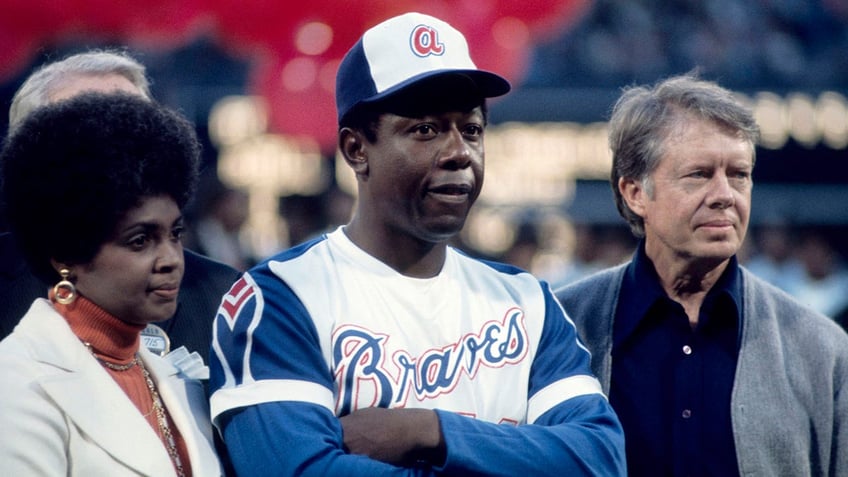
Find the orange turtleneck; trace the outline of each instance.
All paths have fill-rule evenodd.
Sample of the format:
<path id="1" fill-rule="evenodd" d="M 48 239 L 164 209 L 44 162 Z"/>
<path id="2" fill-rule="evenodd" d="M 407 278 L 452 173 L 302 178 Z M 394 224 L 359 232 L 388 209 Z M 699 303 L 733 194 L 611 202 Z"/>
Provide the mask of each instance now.
<path id="1" fill-rule="evenodd" d="M 88 346 L 97 359 L 117 365 L 129 365 L 137 354 L 140 344 L 140 333 L 145 326 L 123 322 L 86 298 L 79 296 L 71 304 L 65 305 L 53 302 L 53 306 L 66 320 L 77 337 Z M 103 367 L 121 388 L 151 426 L 167 449 L 167 443 L 161 434 L 151 394 L 140 366 L 136 365 L 124 370 L 115 370 L 104 365 Z M 177 449 L 186 476 L 192 475 L 185 442 L 166 409 L 165 412 L 169 427 L 177 445 Z"/>

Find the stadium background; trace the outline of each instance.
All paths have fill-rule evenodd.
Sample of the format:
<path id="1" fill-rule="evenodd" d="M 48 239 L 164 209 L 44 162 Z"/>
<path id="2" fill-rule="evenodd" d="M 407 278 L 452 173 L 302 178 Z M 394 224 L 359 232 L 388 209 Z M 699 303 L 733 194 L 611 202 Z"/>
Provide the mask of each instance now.
<path id="1" fill-rule="evenodd" d="M 668 75 L 693 71 L 740 93 L 754 107 L 765 135 L 757 157 L 750 243 L 741 257 L 747 262 L 763 257 L 766 240 L 788 233 L 790 258 L 807 268 L 811 300 L 848 296 L 848 271 L 841 265 L 848 253 L 848 8 L 846 0 L 594 0 L 469 0 L 433 2 L 391 1 L 305 2 L 214 0 L 123 2 L 100 0 L 0 0 L 0 107 L 6 112 L 13 93 L 33 67 L 88 48 L 124 47 L 147 66 L 155 98 L 178 109 L 194 121 L 204 142 L 205 181 L 191 212 L 194 223 L 202 221 L 210 203 L 235 190 L 243 215 L 232 218 L 232 236 L 237 238 L 243 266 L 345 221 L 356 192 L 344 166 L 338 167 L 332 94 L 335 67 L 346 50 L 367 27 L 402 11 L 416 10 L 442 17 L 466 33 L 477 65 L 500 72 L 512 80 L 514 92 L 491 103 L 491 127 L 487 135 L 487 177 L 483 196 L 460 241 L 470 252 L 517 263 L 558 284 L 625 258 L 634 244 L 613 206 L 606 178 L 609 164 L 604 121 L 623 85 L 653 82 Z M 848 308 L 848 298 L 829 304 L 841 314 Z M 2 114 L 0 128 L 5 132 L 7 117 Z"/>

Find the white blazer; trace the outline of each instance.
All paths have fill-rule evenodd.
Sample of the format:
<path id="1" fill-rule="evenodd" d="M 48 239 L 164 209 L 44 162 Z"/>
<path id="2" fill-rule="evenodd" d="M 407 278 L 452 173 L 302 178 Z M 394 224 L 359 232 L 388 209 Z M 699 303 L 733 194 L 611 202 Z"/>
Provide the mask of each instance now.
<path id="1" fill-rule="evenodd" d="M 156 433 L 115 381 L 90 353 L 46 299 L 37 299 L 12 334 L 0 342 L 0 476 L 176 476 L 171 459 Z M 179 374 L 179 370 L 163 359 L 152 354 L 142 346 L 140 354 L 174 423 L 185 441 L 194 477 L 219 476 L 223 473 L 213 446 L 208 404 L 202 384 Z"/>

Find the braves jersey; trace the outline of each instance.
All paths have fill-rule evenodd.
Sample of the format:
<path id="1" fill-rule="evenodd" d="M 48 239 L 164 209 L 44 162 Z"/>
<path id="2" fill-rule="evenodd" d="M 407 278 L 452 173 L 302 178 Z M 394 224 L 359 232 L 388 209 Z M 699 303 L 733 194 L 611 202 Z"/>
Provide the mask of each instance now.
<path id="1" fill-rule="evenodd" d="M 302 420 L 303 428 L 310 428 L 316 412 L 339 417 L 365 407 L 437 409 L 451 460 L 451 425 L 505 425 L 518 430 L 570 402 L 593 408 L 592 417 L 611 421 L 613 433 L 621 433 L 595 378 L 589 373 L 589 352 L 580 344 L 574 327 L 546 285 L 514 267 L 475 260 L 449 247 L 442 271 L 436 277 L 423 279 L 403 276 L 354 245 L 341 229 L 278 255 L 244 274 L 224 298 L 216 318 L 210 381 L 212 418 L 222 428 L 221 418 L 233 411 L 262 410 L 262 420 L 278 420 L 282 430 Z M 250 419 L 227 421 L 226 441 L 255 437 L 257 423 L 255 415 Z M 320 442 L 335 442 L 343 454 L 340 427 L 331 424 Z M 286 458 L 297 462 L 316 459 L 313 454 Z M 373 475 L 372 461 L 364 466 L 362 475 Z M 356 475 L 350 467 L 345 466 L 345 475 Z M 416 469 L 425 475 L 438 469 Z M 281 438 L 269 432 L 267 440 Z"/>

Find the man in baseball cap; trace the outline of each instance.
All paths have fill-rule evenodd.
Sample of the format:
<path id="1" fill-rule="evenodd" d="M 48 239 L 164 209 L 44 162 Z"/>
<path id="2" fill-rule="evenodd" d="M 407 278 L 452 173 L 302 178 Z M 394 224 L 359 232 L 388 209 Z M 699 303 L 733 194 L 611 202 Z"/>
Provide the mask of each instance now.
<path id="1" fill-rule="evenodd" d="M 352 221 L 334 231 L 274 257 L 246 273 L 224 300 L 216 327 L 216 354 L 211 363 L 212 413 L 239 474 L 376 476 L 380 475 L 624 475 L 622 428 L 589 368 L 590 357 L 548 286 L 525 271 L 510 266 L 473 259 L 447 244 L 460 232 L 483 184 L 486 99 L 507 93 L 510 84 L 499 75 L 476 68 L 463 35 L 442 20 L 411 12 L 386 21 L 367 31 L 343 59 L 336 78 L 340 152 L 357 176 L 358 200 Z"/>

